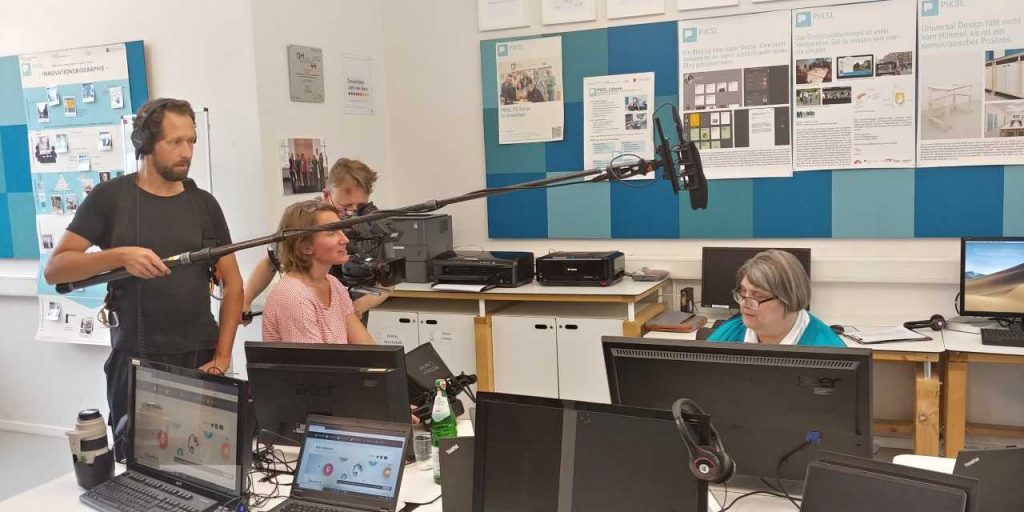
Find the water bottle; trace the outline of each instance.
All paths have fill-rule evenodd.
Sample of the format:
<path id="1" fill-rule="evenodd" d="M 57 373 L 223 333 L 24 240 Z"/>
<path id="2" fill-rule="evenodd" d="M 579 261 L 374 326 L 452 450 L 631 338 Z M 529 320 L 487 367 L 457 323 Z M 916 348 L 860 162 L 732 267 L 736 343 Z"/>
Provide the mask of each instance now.
<path id="1" fill-rule="evenodd" d="M 97 409 L 89 409 L 79 412 L 74 430 L 65 432 L 69 439 L 75 473 L 78 484 L 83 488 L 88 490 L 112 478 L 114 474 L 114 460 L 113 455 L 108 446 L 106 425 L 102 415 Z"/>
<path id="2" fill-rule="evenodd" d="M 435 382 L 435 394 L 431 416 L 431 426 L 430 424 L 432 446 L 431 453 L 434 480 L 436 484 L 440 484 L 441 480 L 439 457 L 439 447 L 440 439 L 457 437 L 457 423 L 446 394 L 446 381 L 438 378 Z"/>

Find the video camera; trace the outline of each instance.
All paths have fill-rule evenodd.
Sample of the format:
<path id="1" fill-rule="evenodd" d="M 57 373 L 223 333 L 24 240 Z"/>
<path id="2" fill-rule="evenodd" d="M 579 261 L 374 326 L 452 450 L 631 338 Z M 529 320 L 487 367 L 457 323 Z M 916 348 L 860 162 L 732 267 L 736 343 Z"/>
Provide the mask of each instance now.
<path id="1" fill-rule="evenodd" d="M 371 289 L 378 285 L 389 287 L 405 282 L 405 258 L 395 257 L 392 242 L 400 238 L 402 233 L 384 220 L 357 225 L 344 231 L 346 236 L 350 241 L 346 249 L 352 256 L 349 262 L 342 266 L 340 270 L 332 269 L 332 273 L 349 289 Z"/>

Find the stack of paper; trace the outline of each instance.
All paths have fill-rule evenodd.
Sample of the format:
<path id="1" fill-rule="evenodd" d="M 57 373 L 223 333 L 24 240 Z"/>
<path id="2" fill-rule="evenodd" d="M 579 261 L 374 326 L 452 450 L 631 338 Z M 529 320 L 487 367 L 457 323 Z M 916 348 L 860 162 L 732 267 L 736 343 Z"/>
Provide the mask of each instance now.
<path id="1" fill-rule="evenodd" d="M 865 344 L 901 341 L 922 341 L 931 340 L 932 338 L 901 326 L 843 326 L 844 328 L 842 335 L 860 343 Z"/>

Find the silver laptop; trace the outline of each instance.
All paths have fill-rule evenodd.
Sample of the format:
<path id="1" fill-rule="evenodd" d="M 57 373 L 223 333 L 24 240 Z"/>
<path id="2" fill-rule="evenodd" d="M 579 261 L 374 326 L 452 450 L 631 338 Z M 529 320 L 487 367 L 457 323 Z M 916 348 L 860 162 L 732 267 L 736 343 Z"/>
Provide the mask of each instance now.
<path id="1" fill-rule="evenodd" d="M 411 433 L 411 426 L 406 424 L 311 415 L 307 419 L 307 430 L 301 447 L 290 498 L 271 510 L 275 512 L 302 511 L 333 512 L 396 511 L 400 484 L 402 478 L 407 447 L 407 440 Z"/>
<path id="2" fill-rule="evenodd" d="M 210 512 L 229 502 L 235 502 L 241 497 L 251 458 L 251 412 L 248 404 L 249 388 L 245 381 L 157 363 L 133 360 L 131 388 L 129 394 L 130 425 L 128 443 L 128 464 L 125 472 L 81 495 L 80 500 L 94 509 L 111 512 L 148 511 L 163 509 L 196 512 Z"/>

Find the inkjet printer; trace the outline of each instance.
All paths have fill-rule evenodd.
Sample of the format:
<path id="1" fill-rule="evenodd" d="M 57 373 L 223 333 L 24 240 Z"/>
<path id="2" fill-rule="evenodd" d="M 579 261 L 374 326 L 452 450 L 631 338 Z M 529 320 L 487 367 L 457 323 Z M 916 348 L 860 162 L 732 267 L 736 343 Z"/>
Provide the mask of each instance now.
<path id="1" fill-rule="evenodd" d="M 451 284 L 484 285 L 511 288 L 520 286 L 531 282 L 534 276 L 534 255 L 530 252 L 500 251 L 451 251 L 436 256 L 433 260 L 433 284 Z"/>

